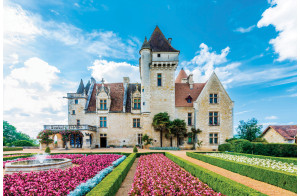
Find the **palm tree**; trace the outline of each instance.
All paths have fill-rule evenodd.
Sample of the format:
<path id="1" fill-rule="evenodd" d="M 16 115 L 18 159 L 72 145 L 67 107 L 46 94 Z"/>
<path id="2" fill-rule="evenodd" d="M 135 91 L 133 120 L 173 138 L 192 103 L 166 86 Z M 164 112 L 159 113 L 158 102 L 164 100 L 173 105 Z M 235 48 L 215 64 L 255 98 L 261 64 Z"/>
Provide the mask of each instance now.
<path id="1" fill-rule="evenodd" d="M 163 112 L 165 113 L 160 113 L 156 114 L 153 118 L 152 126 L 153 126 L 155 130 L 160 131 L 160 142 L 162 148 L 162 138 L 163 132 L 165 132 L 169 130 L 170 120 L 169 121 L 169 116 L 167 112 Z"/>
<path id="2" fill-rule="evenodd" d="M 175 119 L 175 120 L 171 122 L 170 127 L 170 129 L 171 133 L 176 135 L 177 139 L 177 148 L 179 145 L 179 138 L 180 136 L 184 136 L 186 134 L 187 130 L 186 124 L 184 120 L 179 119 Z"/>
<path id="3" fill-rule="evenodd" d="M 196 149 L 196 145 L 195 145 L 197 141 L 197 134 L 201 133 L 202 131 L 199 129 L 191 128 L 192 135 L 193 145 L 193 149 L 195 150 Z"/>

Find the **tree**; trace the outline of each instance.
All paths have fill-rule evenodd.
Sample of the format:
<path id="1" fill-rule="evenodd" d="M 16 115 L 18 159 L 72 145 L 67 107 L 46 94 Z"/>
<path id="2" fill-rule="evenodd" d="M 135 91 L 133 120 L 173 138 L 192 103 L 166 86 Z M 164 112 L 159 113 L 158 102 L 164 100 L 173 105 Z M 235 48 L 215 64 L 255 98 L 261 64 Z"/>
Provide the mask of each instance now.
<path id="1" fill-rule="evenodd" d="M 193 141 L 193 149 L 196 149 L 197 135 L 198 134 L 202 132 L 200 129 L 191 128 L 191 130 Z M 202 143 L 202 141 L 199 145 L 199 148 L 200 146 Z"/>
<path id="2" fill-rule="evenodd" d="M 24 140 L 28 141 L 32 143 L 36 143 L 36 140 L 29 138 L 31 137 L 26 134 L 21 132 L 18 132 L 14 126 L 10 124 L 6 121 L 3 121 L 3 137 L 5 137 L 5 142 L 8 143 L 13 143 L 15 141 L 20 140 Z"/>
<path id="3" fill-rule="evenodd" d="M 257 124 L 258 123 L 257 119 L 253 118 L 249 120 L 247 121 L 249 122 L 240 121 L 238 126 L 237 131 L 239 138 L 244 139 L 248 139 L 246 140 L 252 141 L 258 137 L 261 133 L 262 126 Z"/>
<path id="4" fill-rule="evenodd" d="M 176 135 L 177 141 L 177 148 L 179 145 L 179 138 L 180 136 L 184 136 L 186 134 L 187 130 L 186 124 L 184 120 L 178 119 L 173 120 L 170 124 L 170 131 L 171 133 Z"/>
<path id="5" fill-rule="evenodd" d="M 162 148 L 162 138 L 163 132 L 165 132 L 169 131 L 169 128 L 170 122 L 168 113 L 164 112 L 165 113 L 159 113 L 154 116 L 153 120 L 152 125 L 156 131 L 160 131 L 160 142 Z"/>

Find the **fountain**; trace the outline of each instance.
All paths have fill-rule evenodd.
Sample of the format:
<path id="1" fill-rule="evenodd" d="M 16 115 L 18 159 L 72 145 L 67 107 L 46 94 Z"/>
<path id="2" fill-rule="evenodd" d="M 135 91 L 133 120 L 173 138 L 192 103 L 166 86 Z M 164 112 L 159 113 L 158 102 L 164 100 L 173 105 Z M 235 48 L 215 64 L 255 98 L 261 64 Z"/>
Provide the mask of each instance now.
<path id="1" fill-rule="evenodd" d="M 62 158 L 56 159 L 58 158 L 47 158 L 47 154 L 43 154 L 41 155 L 35 155 L 36 159 L 30 160 L 20 161 L 8 163 L 5 166 L 5 174 L 10 174 L 22 171 L 24 173 L 28 173 L 32 171 L 36 172 L 41 171 L 46 171 L 52 169 L 64 169 L 69 167 L 72 166 L 72 160 L 70 159 Z"/>

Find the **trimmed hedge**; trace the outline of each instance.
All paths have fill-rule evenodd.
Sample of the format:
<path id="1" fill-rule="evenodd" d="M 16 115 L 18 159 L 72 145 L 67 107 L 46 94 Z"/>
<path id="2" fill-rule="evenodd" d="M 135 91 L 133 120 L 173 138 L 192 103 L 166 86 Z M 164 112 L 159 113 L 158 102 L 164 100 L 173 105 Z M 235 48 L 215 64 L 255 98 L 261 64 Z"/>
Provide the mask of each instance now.
<path id="1" fill-rule="evenodd" d="M 224 144 L 220 144 L 218 147 L 218 151 L 232 151 L 233 149 L 232 145 L 230 144 L 232 143 L 226 143 Z"/>
<path id="2" fill-rule="evenodd" d="M 222 159 L 205 155 L 198 153 L 196 153 L 186 152 L 187 156 L 203 161 L 208 163 L 228 170 L 257 180 L 271 184 L 296 193 L 297 191 L 297 175 L 288 173 L 286 172 L 277 171 L 270 169 L 236 162 Z"/>
<path id="3" fill-rule="evenodd" d="M 165 155 L 165 152 L 144 152 L 142 153 L 137 153 L 137 157 L 139 157 L 143 155 L 157 154 L 161 154 Z"/>
<path id="4" fill-rule="evenodd" d="M 117 167 L 108 175 L 93 189 L 85 196 L 111 196 L 116 194 L 120 187 L 128 172 L 136 158 L 136 153 L 133 153 L 130 155 Z"/>
<path id="5" fill-rule="evenodd" d="M 88 155 L 99 154 L 115 154 L 124 155 L 128 157 L 128 156 L 132 154 L 133 153 L 119 152 L 79 152 L 81 153 L 77 152 L 79 153 L 73 152 L 75 153 L 71 153 L 65 152 L 67 153 L 52 153 L 49 155 L 62 154 L 84 154 Z"/>
<path id="6" fill-rule="evenodd" d="M 279 157 L 267 156 L 261 155 L 257 155 L 242 153 L 227 152 L 223 152 L 225 153 L 235 155 L 244 156 L 252 158 L 268 159 L 284 162 L 289 163 L 294 163 L 292 164 L 297 165 L 297 158 L 289 158 Z"/>
<path id="7" fill-rule="evenodd" d="M 30 157 L 36 154 L 33 154 L 29 153 L 29 154 L 17 156 L 11 157 L 3 157 L 3 161 L 12 160 L 20 158 L 25 158 Z M 11 153 L 10 155 L 12 155 Z"/>
<path id="8" fill-rule="evenodd" d="M 3 151 L 21 151 L 24 149 L 21 147 L 5 147 L 4 146 Z"/>
<path id="9" fill-rule="evenodd" d="M 215 191 L 217 192 L 221 192 L 222 194 L 234 196 L 249 196 L 266 195 L 262 193 L 244 185 L 220 175 L 213 172 L 197 165 L 186 160 L 176 156 L 168 152 L 166 152 L 166 156 L 174 162 L 185 169 L 187 171 L 209 186 Z"/>
<path id="10" fill-rule="evenodd" d="M 12 144 L 15 146 L 21 147 L 24 146 L 33 146 L 35 145 L 31 142 L 26 140 L 16 140 L 18 141 L 14 141 Z"/>
<path id="11" fill-rule="evenodd" d="M 151 147 L 148 149 L 153 150 L 180 150 L 180 148 L 178 147 Z"/>

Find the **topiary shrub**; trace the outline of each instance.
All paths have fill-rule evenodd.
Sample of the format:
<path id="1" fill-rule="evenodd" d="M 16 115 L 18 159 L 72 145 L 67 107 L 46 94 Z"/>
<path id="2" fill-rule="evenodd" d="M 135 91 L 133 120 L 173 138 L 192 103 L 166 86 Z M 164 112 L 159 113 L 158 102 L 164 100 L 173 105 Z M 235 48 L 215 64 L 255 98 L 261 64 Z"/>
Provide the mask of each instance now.
<path id="1" fill-rule="evenodd" d="M 31 141 L 23 140 L 16 140 L 18 141 L 14 141 L 13 144 L 15 146 L 33 146 L 35 145 L 30 142 Z"/>
<path id="2" fill-rule="evenodd" d="M 137 147 L 135 146 L 134 145 L 133 152 L 133 153 L 137 153 L 138 151 Z"/>
<path id="3" fill-rule="evenodd" d="M 224 143 L 226 144 L 222 144 L 218 146 L 218 151 L 232 151 L 233 148 L 231 143 Z"/>
<path id="4" fill-rule="evenodd" d="M 51 152 L 50 148 L 48 146 L 45 150 L 45 154 L 46 153 L 50 154 Z"/>

